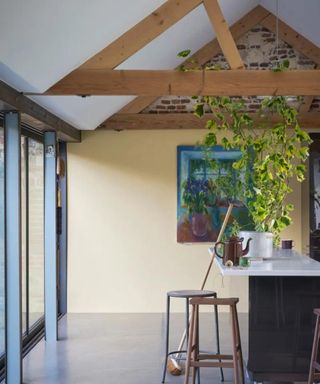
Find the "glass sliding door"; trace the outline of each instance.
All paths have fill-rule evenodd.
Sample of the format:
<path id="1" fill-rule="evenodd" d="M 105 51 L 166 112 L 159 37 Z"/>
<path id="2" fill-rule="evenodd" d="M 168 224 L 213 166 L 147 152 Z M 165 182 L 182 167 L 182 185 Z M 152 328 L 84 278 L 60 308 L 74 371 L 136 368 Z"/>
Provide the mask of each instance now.
<path id="1" fill-rule="evenodd" d="M 21 142 L 21 215 L 22 237 L 22 332 L 24 336 L 29 336 L 35 326 L 44 316 L 44 152 L 43 143 L 27 136 L 23 136 Z"/>
<path id="2" fill-rule="evenodd" d="M 44 153 L 43 144 L 32 139 L 29 139 L 28 152 L 28 185 L 29 189 L 28 194 L 28 213 L 29 257 L 29 289 L 28 291 L 29 295 L 28 299 L 29 305 L 29 326 L 32 327 L 44 314 Z"/>
<path id="3" fill-rule="evenodd" d="M 22 298 L 22 352 L 24 356 L 44 335 L 44 150 L 43 137 L 40 132 L 33 131 L 22 125 L 21 130 L 21 188 L 21 281 L 20 279 Z M 5 153 L 4 132 L 2 114 L 0 114 L 0 381 L 4 379 L 5 371 L 5 279 L 5 196 Z"/>
<path id="4" fill-rule="evenodd" d="M 28 156 L 27 158 L 28 148 L 28 138 L 22 135 L 21 142 L 21 272 L 22 306 L 22 333 L 26 335 L 28 327 L 27 304 L 27 288 L 28 290 L 27 281 L 28 269 L 27 258 L 28 242 L 27 209 L 27 168 L 28 168 L 27 164 Z"/>
<path id="5" fill-rule="evenodd" d="M 4 262 L 5 258 L 4 255 L 4 130 L 2 126 L 0 126 L 0 356 L 4 354 L 5 350 L 5 283 Z"/>

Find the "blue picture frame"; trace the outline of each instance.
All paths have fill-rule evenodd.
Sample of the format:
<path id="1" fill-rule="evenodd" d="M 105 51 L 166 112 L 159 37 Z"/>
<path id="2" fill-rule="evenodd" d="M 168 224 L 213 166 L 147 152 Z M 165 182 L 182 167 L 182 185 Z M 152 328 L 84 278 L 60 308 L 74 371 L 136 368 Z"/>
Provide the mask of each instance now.
<path id="1" fill-rule="evenodd" d="M 250 221 L 248 217 L 248 211 L 244 204 L 234 196 L 215 196 L 210 186 L 214 184 L 214 179 L 226 173 L 226 169 L 232 167 L 232 162 L 239 160 L 242 153 L 238 150 L 227 150 L 218 145 L 208 149 L 200 146 L 177 146 L 177 241 L 180 243 L 194 243 L 213 242 L 217 239 L 223 220 L 228 208 L 230 199 L 236 202 L 233 209 L 226 231 L 226 233 L 230 232 L 232 222 L 236 219 L 240 226 L 250 229 Z M 206 195 L 206 203 L 204 204 L 202 200 L 197 198 L 201 193 Z M 216 167 L 212 168 L 210 165 L 210 158 L 215 160 Z M 189 208 L 195 200 L 197 208 Z M 190 195 L 196 199 L 191 198 L 191 203 L 187 199 Z M 190 192 L 188 195 L 184 192 Z"/>

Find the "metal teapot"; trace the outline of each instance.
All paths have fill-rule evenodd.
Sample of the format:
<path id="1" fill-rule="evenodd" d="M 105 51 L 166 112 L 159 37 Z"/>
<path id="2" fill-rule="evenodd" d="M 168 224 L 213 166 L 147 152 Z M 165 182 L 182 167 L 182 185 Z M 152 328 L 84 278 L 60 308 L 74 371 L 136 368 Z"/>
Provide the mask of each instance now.
<path id="1" fill-rule="evenodd" d="M 217 242 L 214 247 L 214 251 L 216 255 L 217 256 L 222 259 L 223 259 L 223 264 L 225 264 L 229 261 L 231 261 L 232 265 L 236 266 L 239 265 L 239 260 L 241 256 L 243 256 L 248 255 L 251 238 L 248 239 L 245 250 L 242 246 L 243 239 L 236 236 L 231 236 L 227 241 L 223 242 Z M 217 251 L 217 246 L 220 246 L 218 245 L 223 245 L 223 255 L 221 256 Z"/>

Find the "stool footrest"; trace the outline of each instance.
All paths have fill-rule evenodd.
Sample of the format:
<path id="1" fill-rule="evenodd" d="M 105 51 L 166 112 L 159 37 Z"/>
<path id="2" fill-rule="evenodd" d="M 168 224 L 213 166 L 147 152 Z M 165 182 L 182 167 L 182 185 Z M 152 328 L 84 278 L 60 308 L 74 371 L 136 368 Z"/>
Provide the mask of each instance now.
<path id="1" fill-rule="evenodd" d="M 233 368 L 234 366 L 233 362 L 220 362 L 198 361 L 191 361 L 190 364 L 191 367 L 196 367 L 200 368 L 203 367 L 224 368 Z"/>
<path id="2" fill-rule="evenodd" d="M 232 355 L 220 354 L 200 354 L 197 356 L 197 360 L 213 359 L 214 360 L 233 360 L 233 356 Z"/>
<path id="3" fill-rule="evenodd" d="M 185 350 L 176 350 L 178 351 L 173 351 L 169 352 L 167 356 L 176 355 L 185 354 L 188 352 Z"/>
<path id="4" fill-rule="evenodd" d="M 313 368 L 318 369 L 316 370 L 320 371 L 320 364 L 319 363 L 314 361 L 313 364 Z"/>

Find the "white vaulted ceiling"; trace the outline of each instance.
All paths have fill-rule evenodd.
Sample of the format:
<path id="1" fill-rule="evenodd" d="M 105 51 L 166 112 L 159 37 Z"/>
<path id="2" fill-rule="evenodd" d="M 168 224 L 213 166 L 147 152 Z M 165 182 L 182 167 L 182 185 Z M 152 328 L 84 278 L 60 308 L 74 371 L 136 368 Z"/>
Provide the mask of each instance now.
<path id="1" fill-rule="evenodd" d="M 148 15 L 162 4 L 164 0 L 27 0 L 0 0 L 0 78 L 19 91 L 43 92 Z M 176 55 L 179 51 L 189 48 L 193 51 L 198 50 L 215 36 L 203 6 L 200 6 L 118 67 L 128 69 L 172 69 L 180 62 Z M 120 109 L 131 100 L 133 96 L 95 96 L 84 98 L 73 96 L 37 96 L 32 99 L 79 129 L 93 129 L 107 118 Z M 279 0 L 279 16 L 292 27 L 319 46 L 320 42 L 320 25 L 317 20 L 320 13 L 320 0 Z M 234 23 L 258 4 L 259 0 L 219 0 L 222 10 L 229 25 Z M 261 0 L 261 4 L 276 14 L 276 0 Z"/>
<path id="2" fill-rule="evenodd" d="M 319 47 L 320 45 L 320 25 L 319 21 L 320 13 L 320 0 L 278 0 L 278 14 L 279 18 L 292 27 L 296 31 Z M 262 6 L 276 15 L 277 11 L 277 4 L 276 0 L 261 0 L 259 2 Z"/>

